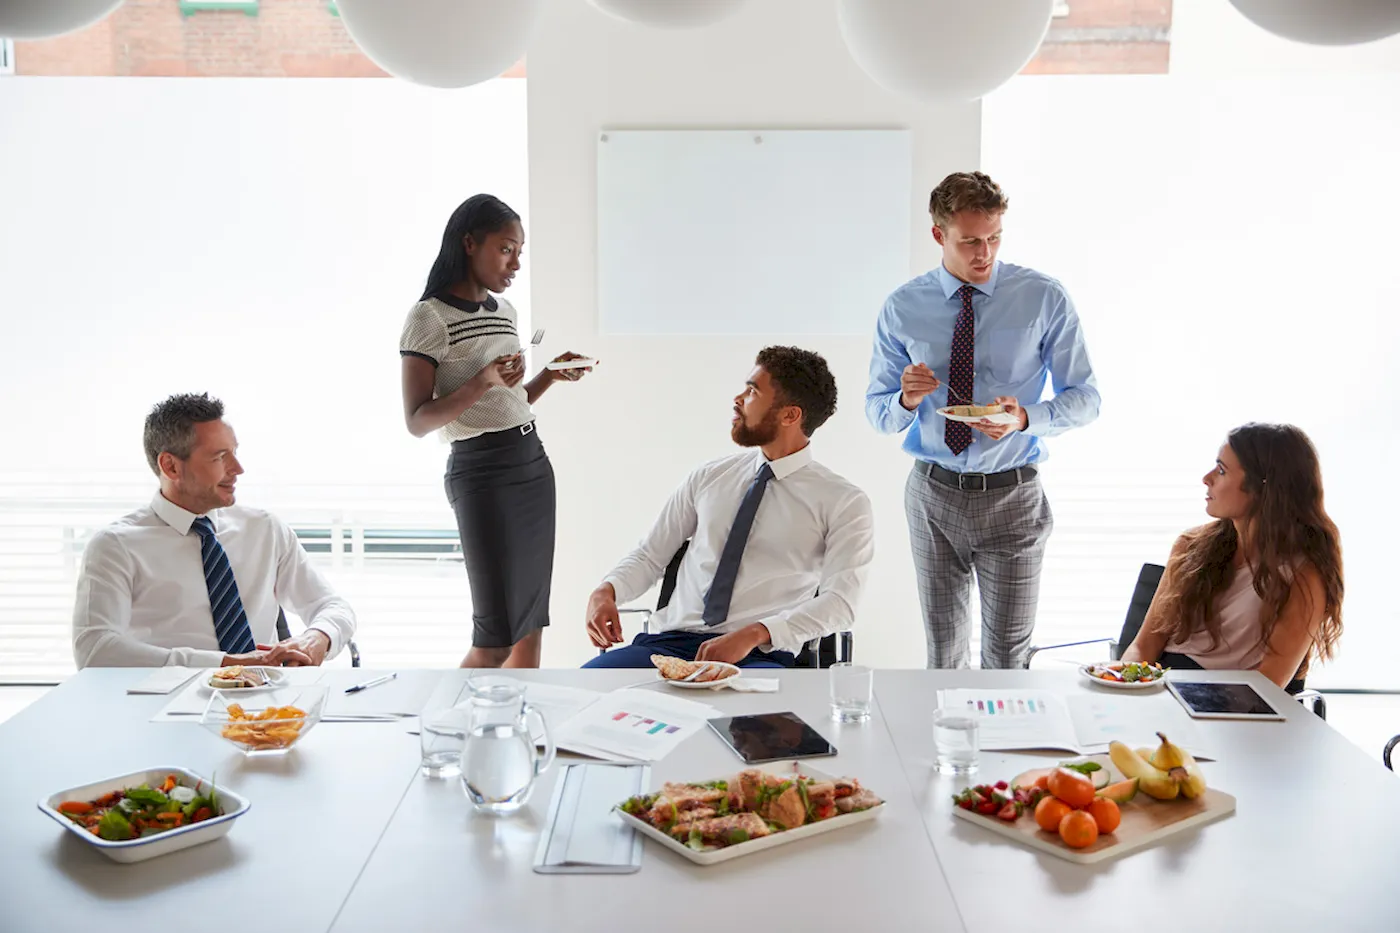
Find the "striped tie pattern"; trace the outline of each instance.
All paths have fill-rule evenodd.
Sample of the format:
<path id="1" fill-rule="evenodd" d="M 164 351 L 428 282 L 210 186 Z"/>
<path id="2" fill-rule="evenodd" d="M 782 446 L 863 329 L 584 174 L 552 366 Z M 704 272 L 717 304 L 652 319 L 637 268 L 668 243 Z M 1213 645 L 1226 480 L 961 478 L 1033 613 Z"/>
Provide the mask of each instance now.
<path id="1" fill-rule="evenodd" d="M 220 649 L 227 654 L 252 653 L 256 647 L 227 554 L 216 538 L 212 522 L 206 516 L 194 519 L 192 527 L 201 537 L 201 549 L 203 568 L 210 600 L 211 612 Z"/>
<path id="2" fill-rule="evenodd" d="M 741 560 L 754 520 L 768 483 L 774 476 L 770 463 L 764 462 L 749 487 L 742 501 L 720 557 L 712 584 L 704 599 L 702 618 L 707 626 L 714 626 L 727 620 Z"/>
<path id="3" fill-rule="evenodd" d="M 957 291 L 962 301 L 962 308 L 956 320 L 952 342 L 948 384 L 951 394 L 970 402 L 973 397 L 973 376 L 974 315 L 972 300 L 974 289 L 969 285 L 964 285 Z M 945 421 L 945 442 L 953 454 L 961 454 L 972 442 L 972 428 L 964 422 Z"/>

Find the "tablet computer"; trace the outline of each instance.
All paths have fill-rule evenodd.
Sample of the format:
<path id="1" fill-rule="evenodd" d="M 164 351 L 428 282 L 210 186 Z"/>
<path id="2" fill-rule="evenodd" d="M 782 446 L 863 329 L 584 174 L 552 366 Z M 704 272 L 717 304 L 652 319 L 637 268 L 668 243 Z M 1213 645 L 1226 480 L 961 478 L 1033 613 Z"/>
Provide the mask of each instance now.
<path id="1" fill-rule="evenodd" d="M 709 725 L 724 742 L 746 763 L 753 764 L 789 759 L 830 756 L 837 754 L 837 749 L 792 711 L 763 714 L 713 718 L 708 720 Z"/>
<path id="2" fill-rule="evenodd" d="M 1285 720 L 1284 716 L 1276 709 L 1247 682 L 1186 681 L 1168 677 L 1167 689 L 1175 695 L 1192 717 L 1199 718 L 1270 720 Z"/>

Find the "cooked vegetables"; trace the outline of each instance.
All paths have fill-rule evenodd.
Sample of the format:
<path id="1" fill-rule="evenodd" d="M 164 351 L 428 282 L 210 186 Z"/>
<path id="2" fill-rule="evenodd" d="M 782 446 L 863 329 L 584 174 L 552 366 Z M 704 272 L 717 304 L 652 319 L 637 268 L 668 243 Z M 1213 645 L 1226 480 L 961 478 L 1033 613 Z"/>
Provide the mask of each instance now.
<path id="1" fill-rule="evenodd" d="M 59 804 L 56 809 L 76 824 L 107 841 L 125 841 L 141 838 L 212 818 L 222 814 L 211 785 L 207 795 L 200 794 L 201 786 L 191 788 L 180 785 L 175 774 L 167 775 L 158 790 L 145 784 L 105 795 L 91 802 L 69 801 Z"/>

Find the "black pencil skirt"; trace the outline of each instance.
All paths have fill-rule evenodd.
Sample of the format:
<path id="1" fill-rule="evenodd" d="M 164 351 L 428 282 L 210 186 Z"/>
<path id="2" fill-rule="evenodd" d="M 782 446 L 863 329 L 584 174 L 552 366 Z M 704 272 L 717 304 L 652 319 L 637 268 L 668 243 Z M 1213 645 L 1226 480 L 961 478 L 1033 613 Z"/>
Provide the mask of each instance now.
<path id="1" fill-rule="evenodd" d="M 473 647 L 508 648 L 549 623 L 549 603 L 555 544 L 556 490 L 553 469 L 533 424 L 452 443 L 445 479 L 446 494 L 456 516 L 473 602 Z"/>

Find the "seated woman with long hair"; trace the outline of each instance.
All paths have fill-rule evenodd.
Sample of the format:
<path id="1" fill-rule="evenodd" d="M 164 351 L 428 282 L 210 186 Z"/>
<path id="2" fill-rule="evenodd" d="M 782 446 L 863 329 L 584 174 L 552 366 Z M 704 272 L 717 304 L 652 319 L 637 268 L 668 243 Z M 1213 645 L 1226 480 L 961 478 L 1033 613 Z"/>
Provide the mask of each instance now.
<path id="1" fill-rule="evenodd" d="M 1210 473 L 1205 476 L 1207 514 L 1217 520 L 1180 535 L 1140 631 L 1121 658 L 1126 661 L 1159 660 L 1170 668 L 1256 670 L 1292 693 L 1300 689 L 1311 659 L 1330 659 L 1342 630 L 1343 573 L 1338 530 L 1325 511 L 1319 462 L 1313 445 L 1301 430 L 1290 425 L 1247 424 L 1231 431 Z"/>

